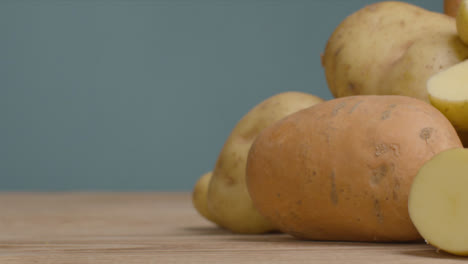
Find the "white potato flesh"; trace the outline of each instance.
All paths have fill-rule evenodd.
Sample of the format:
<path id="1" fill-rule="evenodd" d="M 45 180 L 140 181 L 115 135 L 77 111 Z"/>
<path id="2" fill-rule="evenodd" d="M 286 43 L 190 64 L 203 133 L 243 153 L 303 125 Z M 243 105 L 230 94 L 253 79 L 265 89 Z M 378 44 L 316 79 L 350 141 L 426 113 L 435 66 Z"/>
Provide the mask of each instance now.
<path id="1" fill-rule="evenodd" d="M 457 148 L 448 150 L 440 153 L 436 155 L 422 166 L 414 180 L 410 191 L 408 204 L 411 220 L 426 242 L 440 249 L 453 254 L 460 255 L 468 255 L 468 149 Z"/>
<path id="2" fill-rule="evenodd" d="M 447 117 L 457 130 L 466 131 L 468 130 L 468 60 L 466 60 L 434 75 L 427 81 L 427 88 L 431 104 L 444 114 Z"/>

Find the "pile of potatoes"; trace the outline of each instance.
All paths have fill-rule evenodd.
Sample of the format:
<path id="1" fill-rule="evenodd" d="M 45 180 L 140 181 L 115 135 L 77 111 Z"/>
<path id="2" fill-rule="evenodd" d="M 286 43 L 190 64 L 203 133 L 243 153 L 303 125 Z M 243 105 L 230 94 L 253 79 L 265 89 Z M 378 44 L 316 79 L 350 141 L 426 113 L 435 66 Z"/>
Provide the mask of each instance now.
<path id="1" fill-rule="evenodd" d="M 461 139 L 468 134 L 468 59 L 468 45 L 464 43 L 463 30 L 468 28 L 468 0 L 464 0 L 451 16 L 429 11 L 404 2 L 386 1 L 368 5 L 345 18 L 330 37 L 321 58 L 329 88 L 336 99 L 325 101 L 313 95 L 291 91 L 272 96 L 251 109 L 237 124 L 223 147 L 212 172 L 207 173 L 198 180 L 193 191 L 193 203 L 198 212 L 213 223 L 232 232 L 242 234 L 257 234 L 280 231 L 302 239 L 344 241 L 418 241 L 424 239 L 441 249 L 457 254 L 468 254 L 468 241 L 455 238 L 468 219 L 468 213 L 460 213 L 468 204 L 468 194 L 440 191 L 437 186 L 468 186 L 468 150 L 464 151 Z M 449 161 L 454 170 L 447 169 L 453 176 L 447 184 L 440 172 L 447 168 Z M 450 222 L 443 235 L 435 230 L 444 221 Z M 452 207 L 450 217 L 436 218 L 436 214 L 447 211 L 447 207 Z M 446 13 L 451 4 L 446 1 Z M 464 202 L 461 207 L 451 206 Z M 460 235 L 468 235 L 468 230 Z"/>

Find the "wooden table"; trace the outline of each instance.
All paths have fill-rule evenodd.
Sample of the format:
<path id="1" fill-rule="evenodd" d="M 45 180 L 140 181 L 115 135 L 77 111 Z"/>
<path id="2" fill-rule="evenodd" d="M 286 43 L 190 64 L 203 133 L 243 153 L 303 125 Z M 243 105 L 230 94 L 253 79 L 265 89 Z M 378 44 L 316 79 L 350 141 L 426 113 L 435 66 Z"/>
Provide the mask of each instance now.
<path id="1" fill-rule="evenodd" d="M 158 263 L 257 263 L 406 263 L 443 263 L 468 262 L 468 258 L 455 257 L 444 253 L 438 253 L 431 247 L 421 243 L 411 244 L 355 243 L 299 241 L 285 234 L 251 235 L 236 235 L 217 228 L 199 216 L 193 208 L 189 193 L 0 193 L 0 263 L 42 263 L 46 264 L 59 263 L 107 263 L 120 264 L 143 263 L 147 264 Z"/>

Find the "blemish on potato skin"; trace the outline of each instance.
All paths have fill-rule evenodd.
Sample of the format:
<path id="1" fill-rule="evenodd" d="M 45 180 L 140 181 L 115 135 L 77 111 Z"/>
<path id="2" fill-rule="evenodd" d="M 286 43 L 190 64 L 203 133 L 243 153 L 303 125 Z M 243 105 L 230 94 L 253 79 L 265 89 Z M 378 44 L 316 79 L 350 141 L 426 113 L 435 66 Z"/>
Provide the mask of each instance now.
<path id="1" fill-rule="evenodd" d="M 243 163 L 243 162 L 242 158 L 238 157 L 239 158 L 236 158 L 232 165 L 232 169 L 234 169 L 242 165 Z"/>
<path id="2" fill-rule="evenodd" d="M 348 112 L 349 114 L 353 113 L 356 109 L 363 101 L 361 100 L 362 101 L 358 101 Z"/>
<path id="3" fill-rule="evenodd" d="M 396 107 L 398 105 L 394 104 L 392 104 L 387 107 L 390 109 L 388 109 L 382 113 L 381 119 L 384 120 L 388 119 L 389 117 L 390 119 L 392 109 Z"/>
<path id="4" fill-rule="evenodd" d="M 335 107 L 332 112 L 332 116 L 336 116 L 340 110 L 346 106 L 346 104 L 347 103 L 343 102 L 339 104 L 335 106 Z"/>
<path id="5" fill-rule="evenodd" d="M 216 166 L 217 168 L 221 168 L 224 167 L 224 160 L 223 159 L 219 159 L 217 162 Z"/>
<path id="6" fill-rule="evenodd" d="M 393 200 L 397 200 L 399 199 L 398 194 L 400 188 L 400 184 L 398 180 L 396 179 L 392 193 L 393 197 Z"/>
<path id="7" fill-rule="evenodd" d="M 334 53 L 334 57 L 337 57 L 341 52 L 344 46 L 345 45 L 342 45 L 338 48 L 337 49 Z"/>
<path id="8" fill-rule="evenodd" d="M 331 186 L 330 197 L 333 204 L 336 205 L 338 204 L 338 194 L 337 194 L 335 178 L 336 176 L 334 171 L 332 171 L 330 175 L 331 182 Z"/>
<path id="9" fill-rule="evenodd" d="M 381 143 L 383 144 L 378 144 L 376 147 L 376 149 L 375 156 L 378 157 L 388 152 L 389 148 L 385 143 Z"/>
<path id="10" fill-rule="evenodd" d="M 225 179 L 225 182 L 227 186 L 231 186 L 235 184 L 237 182 L 234 179 L 234 178 L 227 174 L 225 174 L 223 178 Z"/>
<path id="11" fill-rule="evenodd" d="M 395 156 L 398 157 L 400 156 L 400 146 L 397 144 L 390 144 L 390 148 Z"/>
<path id="12" fill-rule="evenodd" d="M 431 127 L 425 127 L 427 128 L 423 128 L 420 132 L 419 137 L 427 142 L 431 137 L 434 129 Z"/>
<path id="13" fill-rule="evenodd" d="M 300 215 L 298 215 L 295 211 L 291 211 L 290 215 L 292 219 L 298 220 L 299 218 L 300 220 Z"/>
<path id="14" fill-rule="evenodd" d="M 375 199 L 374 202 L 374 208 L 375 214 L 379 223 L 382 223 L 383 221 L 383 217 L 381 209 L 380 203 L 378 199 Z"/>
<path id="15" fill-rule="evenodd" d="M 348 89 L 349 90 L 350 90 L 353 95 L 355 91 L 355 84 L 353 82 L 349 82 L 347 87 Z"/>
<path id="16" fill-rule="evenodd" d="M 383 120 L 388 120 L 386 119 L 390 118 L 391 111 L 389 110 L 387 110 L 383 112 L 381 118 Z"/>
<path id="17" fill-rule="evenodd" d="M 382 179 L 389 173 L 390 169 L 388 165 L 384 163 L 385 164 L 382 164 L 378 167 L 376 169 L 372 170 L 372 174 L 371 181 L 373 184 L 379 184 Z"/>

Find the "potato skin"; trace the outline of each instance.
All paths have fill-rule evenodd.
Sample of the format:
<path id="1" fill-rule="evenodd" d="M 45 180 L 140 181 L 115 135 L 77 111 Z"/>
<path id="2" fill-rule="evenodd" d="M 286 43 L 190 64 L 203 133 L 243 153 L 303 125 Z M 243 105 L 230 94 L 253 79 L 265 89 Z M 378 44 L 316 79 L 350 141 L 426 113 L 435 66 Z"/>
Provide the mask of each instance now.
<path id="1" fill-rule="evenodd" d="M 423 101 L 403 96 L 352 96 L 332 100 L 297 112 L 267 128 L 256 139 L 249 152 L 246 173 L 247 186 L 254 205 L 261 213 L 282 231 L 299 238 L 315 240 L 366 241 L 412 241 L 422 239 L 408 216 L 408 195 L 411 183 L 423 163 L 439 152 L 447 149 L 463 147 L 455 130 L 448 120 L 436 109 Z"/>
<path id="2" fill-rule="evenodd" d="M 461 1 L 459 0 L 444 0 L 444 13 L 452 17 L 456 17 L 459 6 Z"/>
<path id="3" fill-rule="evenodd" d="M 289 91 L 277 94 L 270 97 L 261 102 L 244 115 L 235 126 L 230 134 L 221 150 L 212 173 L 211 179 L 206 192 L 207 208 L 209 214 L 217 225 L 235 233 L 246 234 L 258 234 L 270 232 L 276 230 L 274 226 L 258 212 L 253 205 L 247 190 L 245 178 L 245 169 L 249 150 L 253 142 L 259 133 L 265 128 L 288 115 L 300 110 L 316 104 L 322 103 L 323 99 L 311 94 L 299 92 Z"/>
<path id="4" fill-rule="evenodd" d="M 212 176 L 212 172 L 211 171 L 204 174 L 199 178 L 194 187 L 192 193 L 192 203 L 197 212 L 206 219 L 214 223 L 218 223 L 215 217 L 208 209 L 207 203 L 207 196 L 209 184 L 211 180 Z"/>
<path id="5" fill-rule="evenodd" d="M 409 96 L 429 102 L 426 87 L 428 78 L 441 70 L 460 62 L 468 57 L 468 47 L 462 43 L 457 34 L 455 19 L 444 14 L 432 12 L 410 4 L 399 2 L 388 1 L 373 4 L 365 7 L 349 16 L 338 26 L 329 39 L 322 57 L 322 61 L 329 89 L 335 97 L 341 97 L 355 95 L 402 95 Z"/>

